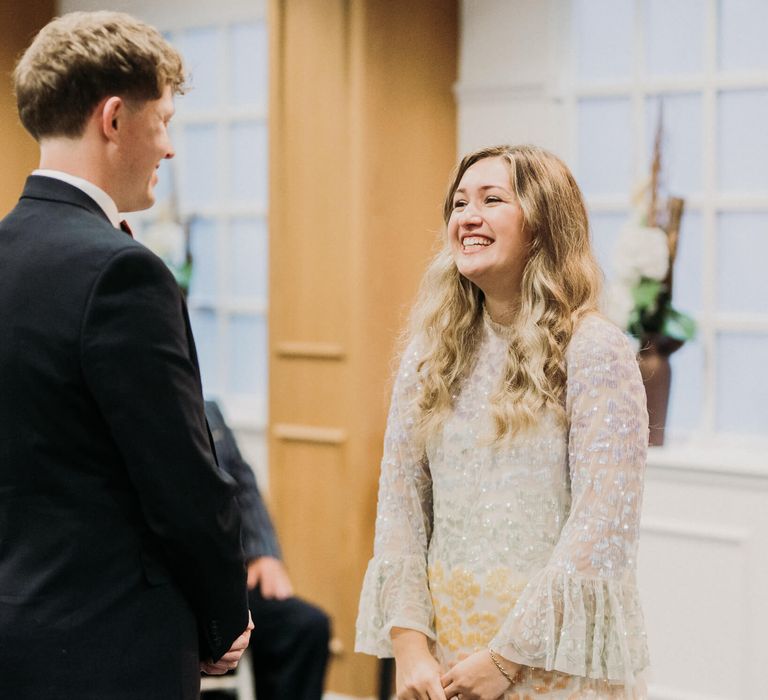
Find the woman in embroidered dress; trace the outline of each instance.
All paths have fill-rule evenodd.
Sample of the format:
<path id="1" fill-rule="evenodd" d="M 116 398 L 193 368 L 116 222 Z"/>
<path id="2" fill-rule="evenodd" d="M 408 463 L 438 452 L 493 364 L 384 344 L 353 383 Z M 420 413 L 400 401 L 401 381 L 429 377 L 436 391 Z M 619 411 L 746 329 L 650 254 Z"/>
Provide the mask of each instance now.
<path id="1" fill-rule="evenodd" d="M 591 251 L 584 200 L 569 170 L 558 158 L 536 147 L 504 147 L 476 151 L 462 159 L 444 203 L 445 242 L 426 273 L 393 392 L 382 463 L 374 553 L 365 577 L 357 625 L 357 650 L 383 657 L 395 655 L 398 698 L 410 700 L 522 700 L 526 698 L 643 698 L 641 674 L 648 661 L 643 619 L 634 575 L 647 438 L 645 396 L 634 354 L 623 334 L 597 313 L 600 274 Z"/>

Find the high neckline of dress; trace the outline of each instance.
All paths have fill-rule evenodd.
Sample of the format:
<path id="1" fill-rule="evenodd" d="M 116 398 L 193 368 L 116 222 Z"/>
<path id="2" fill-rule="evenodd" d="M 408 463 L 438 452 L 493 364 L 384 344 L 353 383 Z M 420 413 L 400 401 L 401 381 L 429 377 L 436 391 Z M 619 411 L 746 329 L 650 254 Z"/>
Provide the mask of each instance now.
<path id="1" fill-rule="evenodd" d="M 492 319 L 485 305 L 483 308 L 483 317 L 485 325 L 497 336 L 506 340 L 511 340 L 514 335 L 514 327 L 512 324 L 508 325 L 502 324 L 497 322 Z"/>

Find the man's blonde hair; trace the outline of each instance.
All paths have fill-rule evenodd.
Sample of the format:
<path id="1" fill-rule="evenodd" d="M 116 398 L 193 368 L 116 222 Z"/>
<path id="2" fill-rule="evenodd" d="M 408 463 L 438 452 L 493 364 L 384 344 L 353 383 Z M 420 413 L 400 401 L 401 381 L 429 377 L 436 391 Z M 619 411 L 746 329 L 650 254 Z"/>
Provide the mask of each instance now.
<path id="1" fill-rule="evenodd" d="M 53 20 L 42 29 L 20 59 L 14 71 L 14 86 L 21 122 L 36 140 L 54 136 L 78 137 L 82 134 L 89 116 L 102 99 L 114 95 L 137 101 L 159 99 L 167 85 L 176 95 L 184 91 L 185 76 L 181 56 L 163 37 L 158 30 L 124 13 L 100 11 L 69 13 Z"/>

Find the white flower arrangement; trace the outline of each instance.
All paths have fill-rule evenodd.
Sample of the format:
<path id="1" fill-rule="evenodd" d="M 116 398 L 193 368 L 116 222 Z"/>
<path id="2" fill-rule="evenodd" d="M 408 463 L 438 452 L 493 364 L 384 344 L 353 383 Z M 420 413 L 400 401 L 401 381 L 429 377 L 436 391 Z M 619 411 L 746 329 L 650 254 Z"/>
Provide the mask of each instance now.
<path id="1" fill-rule="evenodd" d="M 664 280 L 669 268 L 669 251 L 667 237 L 664 231 L 657 227 L 644 226 L 641 222 L 633 222 L 624 226 L 619 236 L 614 258 L 614 268 L 617 276 L 629 286 L 634 286 L 643 277 L 660 281 Z"/>
<path id="2" fill-rule="evenodd" d="M 690 317 L 671 307 L 671 268 L 676 250 L 676 228 L 674 246 L 669 234 L 660 227 L 646 225 L 640 212 L 636 211 L 631 219 L 622 229 L 617 240 L 614 258 L 615 279 L 608 288 L 604 303 L 605 314 L 638 341 L 638 347 L 653 334 L 665 336 L 681 343 L 695 336 L 695 323 Z M 680 204 L 680 211 L 675 226 L 679 226 L 679 217 L 682 213 L 682 200 Z"/>

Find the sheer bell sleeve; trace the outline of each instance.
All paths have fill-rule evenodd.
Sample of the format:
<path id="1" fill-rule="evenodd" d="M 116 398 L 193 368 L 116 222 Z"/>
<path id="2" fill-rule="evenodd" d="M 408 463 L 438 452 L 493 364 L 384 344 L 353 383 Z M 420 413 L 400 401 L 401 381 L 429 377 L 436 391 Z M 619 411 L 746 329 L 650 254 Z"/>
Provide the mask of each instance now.
<path id="1" fill-rule="evenodd" d="M 427 579 L 427 550 L 432 528 L 432 482 L 424 450 L 417 447 L 414 437 L 414 422 L 411 407 L 418 385 L 416 352 L 411 346 L 404 355 L 394 386 L 385 435 L 381 467 L 373 558 L 369 562 L 362 589 L 356 628 L 356 651 L 383 657 L 393 656 L 389 631 L 395 626 L 421 631 L 430 639 L 435 639 L 432 604 Z"/>
<path id="2" fill-rule="evenodd" d="M 644 624 L 635 577 L 641 504 L 648 432 L 645 394 L 636 359 L 626 337 L 610 323 L 596 316 L 584 319 L 575 332 L 567 353 L 567 392 L 566 411 L 569 424 L 568 453 L 572 500 L 570 512 L 548 564 L 534 575 L 490 646 L 501 655 L 520 664 L 633 686 L 636 674 L 649 664 Z"/>

